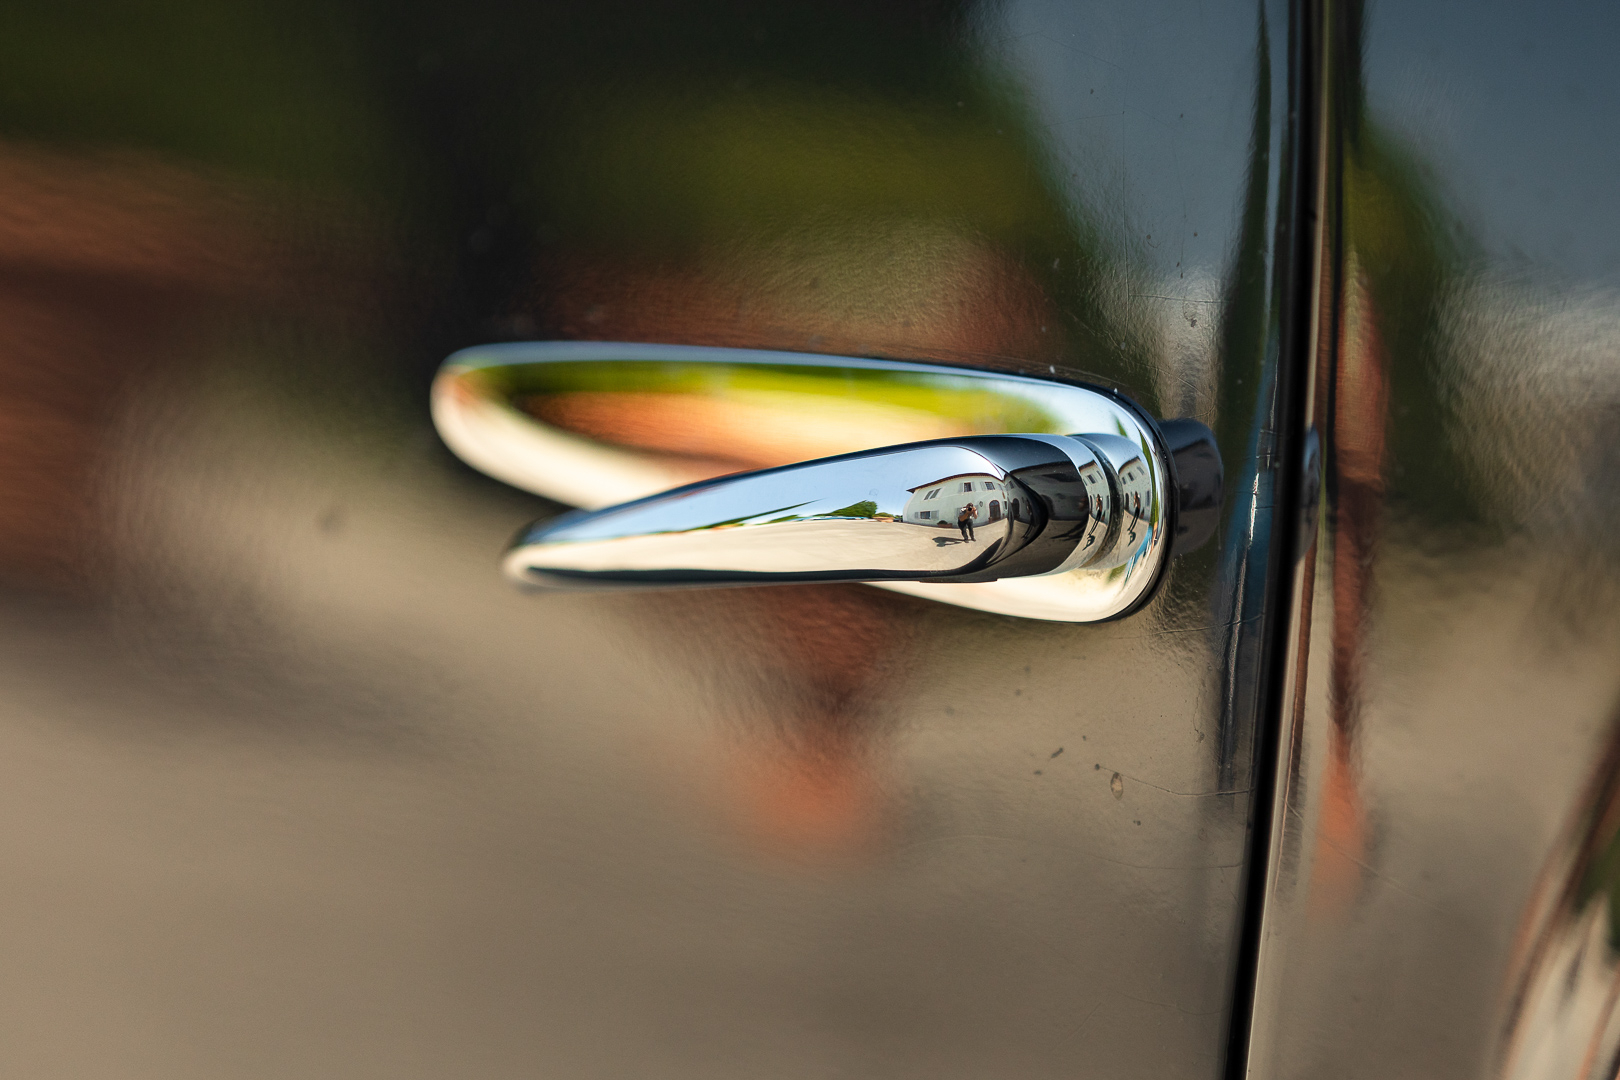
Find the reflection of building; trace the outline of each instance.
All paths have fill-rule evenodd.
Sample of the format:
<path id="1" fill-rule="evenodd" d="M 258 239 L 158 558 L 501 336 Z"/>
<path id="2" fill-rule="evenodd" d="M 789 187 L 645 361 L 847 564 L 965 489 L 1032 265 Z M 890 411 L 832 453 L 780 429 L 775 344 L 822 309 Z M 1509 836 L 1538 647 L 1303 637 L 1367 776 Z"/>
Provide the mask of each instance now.
<path id="1" fill-rule="evenodd" d="M 963 506 L 972 507 L 974 524 L 996 522 L 1010 515 L 1009 492 L 1004 482 L 993 475 L 980 473 L 964 473 L 942 478 L 909 490 L 911 495 L 901 516 L 905 523 L 954 527 Z"/>
<path id="2" fill-rule="evenodd" d="M 1145 462 L 1138 456 L 1131 459 L 1118 469 L 1121 486 L 1120 498 L 1124 543 L 1133 544 L 1137 541 L 1141 524 L 1151 511 L 1152 501 L 1151 479 Z"/>

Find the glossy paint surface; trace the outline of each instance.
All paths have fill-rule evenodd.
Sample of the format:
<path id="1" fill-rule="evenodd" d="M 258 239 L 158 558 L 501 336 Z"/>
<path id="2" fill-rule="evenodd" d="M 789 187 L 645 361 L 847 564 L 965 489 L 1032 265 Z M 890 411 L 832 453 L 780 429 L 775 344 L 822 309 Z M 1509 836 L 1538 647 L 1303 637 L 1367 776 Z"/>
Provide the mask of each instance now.
<path id="1" fill-rule="evenodd" d="M 1324 111 L 1328 176 L 1314 415 L 1324 453 L 1323 503 L 1305 565 L 1261 964 L 1251 1075 L 1262 1077 L 1567 1077 L 1614 1074 L 1613 753 L 1606 750 L 1620 707 L 1620 476 L 1615 456 L 1620 437 L 1620 229 L 1612 200 L 1592 194 L 1612 186 L 1620 81 L 1607 57 L 1620 35 L 1614 11 L 1597 5 L 1431 4 L 1327 7 Z"/>
<path id="2" fill-rule="evenodd" d="M 115 1078 L 554 1076 L 1213 1077 L 1221 1072 L 1239 930 L 1276 453 L 1274 401 L 1284 331 L 1291 25 L 1281 5 L 925 4 L 97 4 L 13 10 L 0 41 L 0 566 L 9 591 L 0 620 L 0 1075 Z M 559 508 L 462 466 L 434 436 L 427 388 L 441 359 L 463 346 L 539 338 L 628 340 L 880 356 L 1094 382 L 1217 431 L 1230 492 L 1215 542 L 1178 561 L 1151 605 L 1127 621 L 1093 626 L 1015 620 L 851 585 L 644 595 L 519 595 L 493 569 L 515 528 Z"/>

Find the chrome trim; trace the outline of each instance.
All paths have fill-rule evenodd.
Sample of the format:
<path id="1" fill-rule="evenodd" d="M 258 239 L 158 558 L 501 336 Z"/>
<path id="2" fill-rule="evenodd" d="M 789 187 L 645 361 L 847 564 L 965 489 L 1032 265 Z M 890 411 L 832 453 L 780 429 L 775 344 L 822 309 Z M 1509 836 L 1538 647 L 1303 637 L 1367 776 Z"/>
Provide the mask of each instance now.
<path id="1" fill-rule="evenodd" d="M 614 508 L 541 522 L 517 541 L 506 559 L 508 574 L 521 583 L 548 585 L 627 585 L 736 584 L 793 581 L 982 581 L 1057 573 L 1088 565 L 1122 565 L 1141 549 L 1149 531 L 1123 507 L 1121 479 L 1102 452 L 1078 438 L 999 436 L 892 447 L 704 482 Z M 1142 472 L 1140 454 L 1130 460 Z"/>
<path id="2" fill-rule="evenodd" d="M 887 360 L 692 346 L 583 342 L 537 342 L 481 346 L 449 357 L 433 385 L 432 414 L 445 443 L 470 465 L 520 488 L 590 510 L 630 502 L 591 519 L 574 516 L 527 529 L 507 558 L 508 573 L 530 584 L 570 581 L 707 584 L 773 580 L 858 580 L 960 606 L 1032 618 L 1077 622 L 1117 618 L 1146 602 L 1163 573 L 1174 527 L 1175 487 L 1167 450 L 1153 422 L 1122 398 L 1095 388 L 998 373 Z M 1105 517 L 1113 524 L 1105 544 L 1089 531 L 1056 565 L 1014 566 L 1009 542 L 989 566 L 942 556 L 943 547 L 924 537 L 925 557 L 896 550 L 877 554 L 903 526 L 871 524 L 869 543 L 859 527 L 827 520 L 837 511 L 882 493 L 880 511 L 892 514 L 897 490 L 935 478 L 921 465 L 945 446 L 988 448 L 990 434 L 1081 455 L 1106 464 Z M 802 430 L 803 447 L 847 446 L 855 453 L 664 491 L 695 474 L 729 472 L 724 463 L 594 437 L 545 420 L 535 404 L 566 400 L 583 385 L 611 403 L 615 392 L 722 412 L 734 406 L 761 428 Z M 870 454 L 898 435 L 932 432 L 951 428 L 955 437 L 882 448 L 882 476 Z M 787 522 L 749 519 L 803 503 L 789 541 Z M 783 484 L 818 483 L 812 499 L 787 498 Z M 723 424 L 713 429 L 713 458 L 728 452 Z M 740 548 L 769 536 L 776 558 Z M 825 535 L 807 551 L 795 548 L 812 532 Z M 899 474 L 889 473 L 902 449 L 910 456 Z M 1126 512 L 1113 520 L 1116 499 Z M 758 412 L 766 398 L 775 412 Z"/>

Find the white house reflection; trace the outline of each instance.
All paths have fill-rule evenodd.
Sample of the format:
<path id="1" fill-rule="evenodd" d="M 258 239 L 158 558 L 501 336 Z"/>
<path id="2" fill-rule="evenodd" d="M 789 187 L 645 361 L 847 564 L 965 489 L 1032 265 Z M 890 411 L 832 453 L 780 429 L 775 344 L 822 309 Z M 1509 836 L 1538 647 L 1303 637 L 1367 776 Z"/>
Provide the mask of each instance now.
<path id="1" fill-rule="evenodd" d="M 999 522 L 1008 517 L 1016 519 L 1019 515 L 1018 498 L 1003 480 L 989 473 L 959 473 L 937 479 L 909 490 L 910 496 L 901 515 L 904 523 L 958 529 L 964 540 L 975 540 L 974 527 L 979 524 Z"/>
<path id="2" fill-rule="evenodd" d="M 1152 495 L 1151 478 L 1146 463 L 1139 455 L 1131 459 L 1117 470 L 1120 482 L 1120 490 L 1122 539 L 1119 552 L 1123 556 L 1134 555 L 1141 541 L 1145 540 L 1147 531 L 1142 525 L 1152 507 Z"/>

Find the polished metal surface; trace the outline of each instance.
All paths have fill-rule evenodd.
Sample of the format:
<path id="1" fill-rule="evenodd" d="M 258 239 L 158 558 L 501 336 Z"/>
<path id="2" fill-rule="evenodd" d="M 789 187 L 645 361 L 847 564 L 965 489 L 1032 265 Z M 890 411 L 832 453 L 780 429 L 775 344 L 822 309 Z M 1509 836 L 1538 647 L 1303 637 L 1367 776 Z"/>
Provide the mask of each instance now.
<path id="1" fill-rule="evenodd" d="M 1620 86 L 1611 57 L 1620 23 L 1612 6 L 1494 4 L 1324 5 L 1322 82 L 1326 169 L 1313 423 L 1321 438 L 1322 497 L 1303 563 L 1285 716 L 1249 1075 L 1258 1078 L 1412 1077 L 1565 1080 L 1615 1074 L 1615 970 L 1612 933 L 1613 735 L 1620 695 L 1620 425 L 1620 218 L 1607 192 L 1620 165 L 1612 130 Z"/>
<path id="2" fill-rule="evenodd" d="M 885 447 L 688 486 L 625 505 L 538 525 L 519 536 L 505 561 L 509 575 L 527 584 L 762 584 L 802 581 L 923 582 L 916 595 L 1000 613 L 1081 622 L 1116 617 L 1142 605 L 1159 582 L 1173 542 L 1182 554 L 1206 540 L 1214 521 L 1177 528 L 1177 503 L 1186 491 L 1189 519 L 1221 505 L 1222 469 L 1212 433 L 1194 420 L 1180 421 L 1182 469 L 1172 464 L 1161 434 L 1120 398 L 1075 385 L 908 363 L 759 351 L 613 343 L 553 342 L 467 349 L 448 360 L 434 382 L 433 414 L 442 437 L 468 463 L 535 493 L 600 506 L 607 494 L 656 490 L 674 469 L 724 473 L 723 464 L 815 446 L 862 444 L 908 429 L 1031 427 L 1055 432 L 1085 428 L 1086 436 L 1028 433 Z M 692 414 L 733 417 L 693 431 Z M 1064 575 L 1033 589 L 1016 578 Z"/>
<path id="3" fill-rule="evenodd" d="M 0 33 L 0 513 L 0 1076 L 101 1080 L 653 1076 L 675 1080 L 1129 1076 L 1213 1080 L 1223 1068 L 1243 906 L 1258 680 L 1279 462 L 1277 404 L 1292 226 L 1288 11 L 1282 3 L 911 3 L 786 0 L 758 4 L 248 3 L 25 4 Z M 1168 563 L 1165 582 L 1134 617 L 1096 625 L 1018 619 L 857 585 L 520 595 L 493 568 L 517 528 L 567 508 L 469 469 L 435 435 L 429 388 L 442 359 L 467 346 L 570 338 L 884 357 L 1117 390 L 1155 417 L 1193 417 L 1213 429 L 1227 478 L 1208 544 Z M 689 429 L 748 431 L 759 414 L 728 398 Z M 877 445 L 997 432 L 988 428 L 885 435 Z M 869 444 L 720 469 L 765 468 Z"/>
<path id="4" fill-rule="evenodd" d="M 981 439 L 908 444 L 700 483 L 618 507 L 548 521 L 519 536 L 506 560 L 512 577 L 541 584 L 570 581 L 630 584 L 773 583 L 798 580 L 967 580 L 1017 575 L 1008 562 L 1028 563 L 1030 574 L 1048 574 L 1111 552 L 1119 536 L 1111 484 L 1101 454 L 1078 439 L 1045 436 L 992 436 Z M 1070 513 L 1060 520 L 1044 509 L 1049 499 Z"/>
<path id="5" fill-rule="evenodd" d="M 1169 552 L 1163 458 L 1153 450 L 1113 436 L 1097 436 L 1112 454 L 1083 437 L 1008 435 L 901 445 L 695 484 L 625 505 L 545 522 L 521 534 L 504 560 L 509 575 L 519 582 L 542 585 L 636 585 L 775 584 L 796 581 L 919 581 L 972 582 L 1093 570 L 1096 619 L 1122 614 L 1146 600 Z"/>
<path id="6" fill-rule="evenodd" d="M 1160 581 L 1165 558 L 1200 546 L 1214 529 L 1222 499 L 1222 465 L 1211 432 L 1195 420 L 1176 421 L 1176 463 L 1157 428 L 1120 396 L 1066 383 L 933 365 L 770 351 L 604 342 L 536 342 L 466 349 L 447 360 L 433 384 L 433 416 L 442 438 L 467 463 L 528 491 L 592 508 L 659 492 L 675 478 L 728 474 L 741 464 L 781 464 L 826 450 L 872 451 L 902 435 L 1030 433 L 1046 456 L 1058 445 L 1061 476 L 1013 459 L 985 467 L 1025 489 L 1019 503 L 1047 515 L 1028 535 L 1008 533 L 989 562 L 926 530 L 956 527 L 961 498 L 946 510 L 919 505 L 947 466 L 870 461 L 853 472 L 777 473 L 768 486 L 718 488 L 681 499 L 679 517 L 666 521 L 651 503 L 586 535 L 572 522 L 525 533 L 506 560 L 509 574 L 535 584 L 588 570 L 601 582 L 610 570 L 636 572 L 643 584 L 693 583 L 692 570 L 709 583 L 808 580 L 880 582 L 929 599 L 1005 614 L 1079 623 L 1115 617 L 1140 607 Z M 1009 512 L 1006 498 L 974 499 L 973 523 L 993 526 Z M 909 527 L 872 530 L 853 522 L 891 520 Z M 813 502 L 788 491 L 814 478 Z M 1049 437 L 1086 431 L 1084 447 Z M 868 514 L 841 512 L 875 499 Z M 633 540 L 638 531 L 667 534 L 656 540 Z M 1187 528 L 1179 527 L 1181 501 L 1187 503 Z M 1020 577 L 1063 575 L 1037 584 Z M 713 531 L 715 522 L 747 529 Z M 782 520 L 791 503 L 798 521 Z"/>

